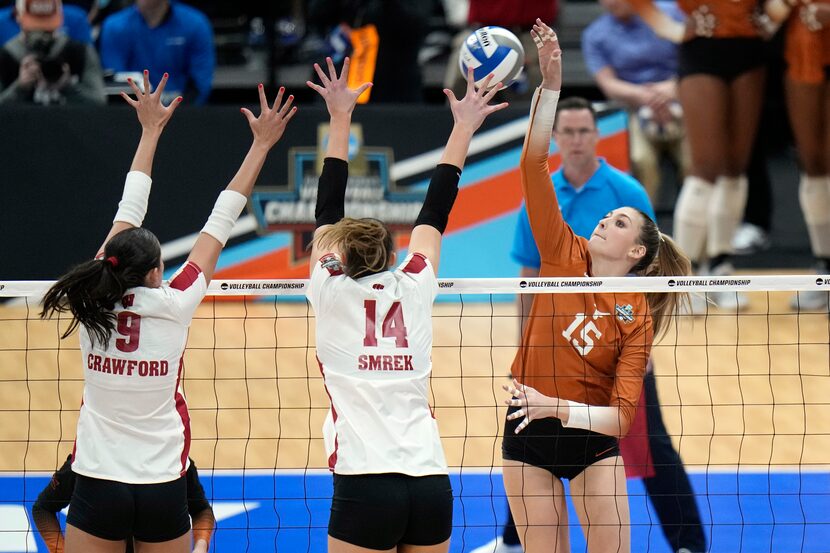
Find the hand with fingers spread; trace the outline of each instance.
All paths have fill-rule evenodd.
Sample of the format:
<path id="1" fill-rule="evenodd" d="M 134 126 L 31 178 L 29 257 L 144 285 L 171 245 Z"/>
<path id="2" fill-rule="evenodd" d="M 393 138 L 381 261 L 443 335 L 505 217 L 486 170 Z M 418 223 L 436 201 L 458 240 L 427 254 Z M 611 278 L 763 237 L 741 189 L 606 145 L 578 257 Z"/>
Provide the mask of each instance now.
<path id="1" fill-rule="evenodd" d="M 469 67 L 467 77 L 467 88 L 465 96 L 459 101 L 450 89 L 444 89 L 444 93 L 448 98 L 455 125 L 473 133 L 479 128 L 487 116 L 508 106 L 507 102 L 491 105 L 489 103 L 498 91 L 503 88 L 503 83 L 497 83 L 488 90 L 489 85 L 493 78 L 492 74 L 487 76 L 481 86 L 477 91 L 474 84 L 473 68 Z"/>
<path id="2" fill-rule="evenodd" d="M 358 97 L 367 89 L 372 86 L 372 83 L 364 83 L 356 89 L 348 88 L 348 79 L 350 63 L 350 58 L 346 56 L 339 78 L 337 74 L 332 59 L 327 56 L 328 76 L 318 64 L 314 63 L 314 68 L 321 81 L 322 86 L 309 81 L 306 82 L 307 86 L 318 92 L 324 99 L 331 118 L 340 115 L 350 115 L 354 110 Z"/>
<path id="3" fill-rule="evenodd" d="M 540 68 L 543 79 L 541 86 L 546 89 L 557 91 L 561 90 L 562 78 L 562 53 L 557 36 L 553 29 L 537 18 L 530 33 L 537 48 Z"/>
<path id="4" fill-rule="evenodd" d="M 289 95 L 285 102 L 282 102 L 285 91 L 285 87 L 280 87 L 273 105 L 269 107 L 264 87 L 261 83 L 259 86 L 260 114 L 257 118 L 248 108 L 240 108 L 247 119 L 254 137 L 254 144 L 269 150 L 282 136 L 288 123 L 297 111 L 297 107 L 291 107 L 295 96 Z"/>
<path id="5" fill-rule="evenodd" d="M 132 99 L 127 93 L 121 91 L 121 95 L 136 111 L 143 130 L 148 131 L 161 131 L 167 123 L 182 100 L 182 97 L 178 97 L 167 106 L 162 105 L 161 98 L 168 79 L 168 73 L 164 74 L 156 89 L 152 90 L 149 73 L 146 69 L 143 75 L 143 91 L 132 79 L 128 79 L 128 83 L 135 93 L 136 99 Z"/>
<path id="6" fill-rule="evenodd" d="M 559 417 L 560 399 L 544 395 L 532 387 L 521 384 L 514 378 L 511 386 L 503 385 L 503 389 L 512 395 L 511 399 L 503 401 L 506 405 L 520 408 L 507 416 L 507 420 L 523 419 L 515 429 L 516 434 L 520 433 L 531 421 L 543 418 Z"/>

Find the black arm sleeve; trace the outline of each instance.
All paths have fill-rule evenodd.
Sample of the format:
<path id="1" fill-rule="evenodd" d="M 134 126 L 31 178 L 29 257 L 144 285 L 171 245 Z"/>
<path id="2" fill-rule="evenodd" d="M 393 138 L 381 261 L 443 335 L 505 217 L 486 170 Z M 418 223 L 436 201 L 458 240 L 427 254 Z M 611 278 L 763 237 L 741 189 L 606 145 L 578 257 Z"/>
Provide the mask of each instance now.
<path id="1" fill-rule="evenodd" d="M 450 164 L 439 164 L 434 171 L 423 206 L 415 222 L 415 226 L 422 225 L 434 226 L 442 235 L 447 226 L 448 218 L 458 194 L 458 185 L 462 169 Z"/>
<path id="2" fill-rule="evenodd" d="M 344 211 L 345 195 L 348 178 L 348 163 L 342 159 L 326 157 L 324 161 L 323 168 L 318 183 L 317 200 L 315 212 L 316 227 L 336 223 L 344 217 Z"/>
<path id="3" fill-rule="evenodd" d="M 48 512 L 56 513 L 69 505 L 75 485 L 75 474 L 71 469 L 71 454 L 65 462 L 53 475 L 49 483 L 40 493 L 32 509 L 41 509 Z"/>

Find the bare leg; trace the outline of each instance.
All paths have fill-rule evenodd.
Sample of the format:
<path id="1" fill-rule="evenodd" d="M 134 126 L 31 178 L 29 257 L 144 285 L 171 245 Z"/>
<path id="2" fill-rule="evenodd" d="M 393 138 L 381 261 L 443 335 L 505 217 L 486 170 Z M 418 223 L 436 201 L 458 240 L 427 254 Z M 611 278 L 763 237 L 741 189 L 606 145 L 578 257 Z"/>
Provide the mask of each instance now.
<path id="1" fill-rule="evenodd" d="M 568 517 L 563 486 L 560 480 L 544 469 L 514 461 L 503 460 L 503 477 L 510 507 L 525 553 L 566 553 L 570 551 L 568 528 Z"/>
<path id="2" fill-rule="evenodd" d="M 585 533 L 589 553 L 630 553 L 630 517 L 624 468 L 622 457 L 613 457 L 601 460 L 588 467 L 579 475 L 571 480 L 571 496 Z"/>

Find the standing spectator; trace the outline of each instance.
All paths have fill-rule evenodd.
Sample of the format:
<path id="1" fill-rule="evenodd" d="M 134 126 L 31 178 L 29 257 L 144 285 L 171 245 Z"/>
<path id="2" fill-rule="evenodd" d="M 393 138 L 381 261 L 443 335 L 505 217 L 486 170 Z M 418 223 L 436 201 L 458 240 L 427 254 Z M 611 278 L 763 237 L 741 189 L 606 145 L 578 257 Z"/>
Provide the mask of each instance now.
<path id="1" fill-rule="evenodd" d="M 136 0 L 135 4 L 108 17 L 102 27 L 100 45 L 103 66 L 116 72 L 137 72 L 146 68 L 153 74 L 169 73 L 169 79 L 164 101 L 170 101 L 178 95 L 195 104 L 206 104 L 211 92 L 215 63 L 215 55 L 211 23 L 204 14 L 192 7 L 170 0 Z"/>
<path id="2" fill-rule="evenodd" d="M 87 13 L 81 8 L 74 5 L 68 4 L 63 7 L 63 23 L 59 30 L 72 39 L 87 44 L 92 44 L 92 39 L 91 28 L 87 18 Z M 16 36 L 20 31 L 20 27 L 17 21 L 14 5 L 0 9 L 0 45 L 4 44 L 8 41 Z"/>
<path id="3" fill-rule="evenodd" d="M 105 100 L 101 67 L 96 53 L 92 46 L 71 39 L 59 31 L 64 21 L 61 0 L 16 0 L 16 15 L 21 31 L 17 36 L 5 43 L 0 51 L 0 103 L 31 103 L 45 105 L 68 104 L 104 104 Z"/>
<path id="4" fill-rule="evenodd" d="M 659 37 L 636 13 L 626 0 L 600 0 L 606 12 L 587 27 L 582 36 L 582 49 L 587 67 L 606 97 L 624 104 L 629 110 L 629 126 L 630 154 L 634 176 L 642 183 L 653 202 L 657 201 L 657 193 L 661 181 L 660 158 L 662 153 L 668 154 L 679 170 L 681 181 L 689 161 L 688 146 L 683 133 L 680 107 L 677 96 L 677 45 Z M 674 2 L 659 2 L 658 7 L 673 19 L 682 21 L 686 18 Z"/>
<path id="5" fill-rule="evenodd" d="M 830 132 L 830 23 L 830 2 L 823 0 L 806 0 L 799 2 L 772 0 L 767 3 L 767 11 L 776 21 L 786 21 L 785 54 L 787 65 L 785 84 L 788 113 L 796 144 L 801 172 L 798 195 L 808 232 L 818 274 L 830 273 Z M 793 309 L 828 309 L 828 292 L 816 290 L 796 294 L 790 304 Z"/>
<path id="6" fill-rule="evenodd" d="M 653 0 L 630 0 L 638 13 L 658 35 L 679 43 L 678 95 L 682 106 L 691 153 L 691 167 L 686 177 L 675 207 L 673 226 L 678 245 L 700 267 L 706 257 L 711 275 L 729 275 L 734 269 L 730 260 L 733 237 L 743 217 L 748 187 L 746 174 L 761 113 L 767 62 L 762 30 L 757 24 L 758 1 L 754 0 L 717 1 L 713 0 L 680 0 L 679 4 L 688 17 L 685 24 L 677 22 L 658 9 Z M 731 292 L 708 293 L 718 307 L 734 310 L 742 309 L 749 303 L 745 295 Z M 693 311 L 705 309 L 705 305 L 693 306 Z"/>
<path id="7" fill-rule="evenodd" d="M 533 91 L 526 83 L 531 82 L 541 82 L 541 74 L 539 70 L 537 49 L 530 37 L 529 32 L 538 17 L 551 26 L 557 20 L 559 4 L 558 0 L 469 0 L 468 28 L 459 33 L 453 40 L 453 47 L 445 73 L 444 86 L 452 90 L 457 95 L 463 94 L 466 86 L 465 76 L 460 72 L 458 65 L 458 53 L 471 31 L 486 26 L 501 26 L 513 32 L 521 41 L 525 55 L 525 67 L 523 77 L 510 88 L 505 91 L 508 97 L 530 99 Z"/>

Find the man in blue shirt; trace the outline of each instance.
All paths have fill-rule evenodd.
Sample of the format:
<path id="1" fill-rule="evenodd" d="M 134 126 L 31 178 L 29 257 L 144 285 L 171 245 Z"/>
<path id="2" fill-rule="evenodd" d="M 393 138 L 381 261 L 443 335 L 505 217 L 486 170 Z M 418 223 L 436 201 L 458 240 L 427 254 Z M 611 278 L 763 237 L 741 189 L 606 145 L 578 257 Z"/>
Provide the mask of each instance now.
<path id="1" fill-rule="evenodd" d="M 59 30 L 65 34 L 71 39 L 86 44 L 92 44 L 91 27 L 88 21 L 86 12 L 80 7 L 69 4 L 62 6 L 63 14 L 63 23 Z M 16 19 L 14 6 L 10 6 L 5 8 L 0 9 L 0 45 L 4 44 L 20 33 L 20 27 Z"/>
<path id="2" fill-rule="evenodd" d="M 207 17 L 195 8 L 171 0 L 136 0 L 135 4 L 108 17 L 102 26 L 100 46 L 103 67 L 118 72 L 134 72 L 146 69 L 153 75 L 170 74 L 163 100 L 168 102 L 179 95 L 196 104 L 203 104 L 207 102 L 212 86 L 215 61 L 212 27 Z"/>
<path id="3" fill-rule="evenodd" d="M 647 190 L 654 202 L 660 182 L 660 157 L 663 152 L 669 155 L 682 174 L 689 164 L 688 146 L 683 138 L 682 111 L 677 100 L 676 78 L 678 66 L 677 45 L 656 35 L 626 0 L 600 0 L 606 12 L 585 28 L 582 37 L 582 49 L 586 66 L 607 98 L 622 103 L 630 110 L 629 130 L 630 154 L 634 174 Z M 683 21 L 686 17 L 674 2 L 658 1 L 657 6 L 675 20 Z"/>
<path id="4" fill-rule="evenodd" d="M 635 179 L 609 165 L 595 154 L 599 139 L 595 111 L 589 102 L 581 98 L 569 98 L 559 102 L 554 123 L 553 137 L 559 150 L 563 165 L 551 176 L 564 219 L 577 235 L 589 238 L 599 221 L 610 211 L 625 206 L 635 207 L 654 219 L 654 213 L 645 190 Z M 682 461 L 674 448 L 663 423 L 653 373 L 649 372 L 644 381 L 648 439 L 655 475 L 643 480 L 673 551 L 691 553 L 705 551 L 705 540 L 696 503 Z M 522 265 L 521 277 L 535 277 L 539 275 L 540 256 L 529 225 L 526 209 L 521 207 L 511 257 Z M 510 516 L 502 537 L 472 552 L 521 553 L 521 546 Z M 520 295 L 519 306 L 522 317 L 522 329 L 529 314 L 531 302 Z"/>

